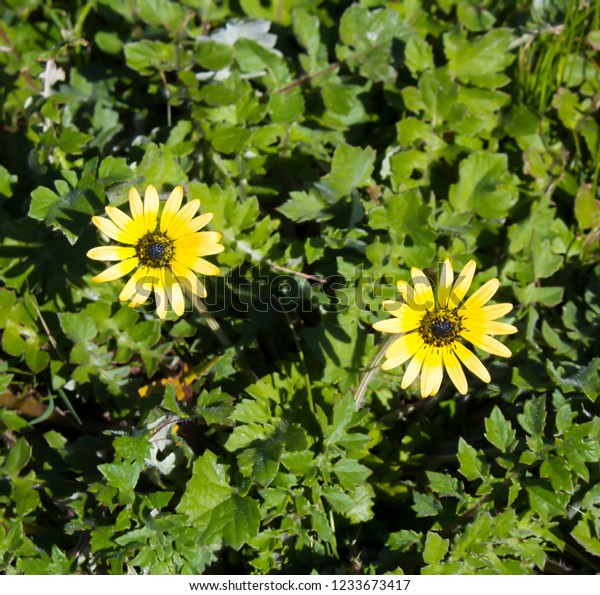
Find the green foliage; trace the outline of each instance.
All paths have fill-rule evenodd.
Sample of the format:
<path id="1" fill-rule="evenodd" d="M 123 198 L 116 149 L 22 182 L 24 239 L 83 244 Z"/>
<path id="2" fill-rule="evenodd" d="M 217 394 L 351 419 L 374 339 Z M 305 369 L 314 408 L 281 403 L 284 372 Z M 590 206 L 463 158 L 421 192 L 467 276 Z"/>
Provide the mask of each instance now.
<path id="1" fill-rule="evenodd" d="M 32 1 L 2 5 L 0 111 L 6 139 L 0 148 L 0 573 L 226 573 L 597 573 L 600 569 L 600 357 L 600 133 L 598 125 L 600 10 L 596 2 L 501 3 L 448 0 L 441 2 L 205 2 L 155 0 L 54 2 Z M 397 297 L 395 283 L 417 265 L 435 279 L 437 264 L 450 255 L 457 269 L 473 257 L 479 265 L 473 288 L 496 276 L 501 282 L 498 301 L 512 301 L 518 334 L 503 338 L 513 357 L 485 360 L 493 380 L 487 385 L 469 376 L 470 394 L 462 398 L 447 381 L 437 397 L 422 401 L 415 386 L 401 391 L 401 371 L 368 373 L 383 339 L 371 327 L 385 316 L 381 300 Z M 224 274 L 206 281 L 211 319 L 194 310 L 159 321 L 150 305 L 132 309 L 117 299 L 124 281 L 98 284 L 91 280 L 102 268 L 84 255 L 101 241 L 90 220 L 108 205 L 126 206 L 128 189 L 155 184 L 163 199 L 179 184 L 213 216 L 209 229 L 223 233 L 224 252 L 215 257 Z M 364 406 L 357 413 L 353 396 L 364 386 Z"/>

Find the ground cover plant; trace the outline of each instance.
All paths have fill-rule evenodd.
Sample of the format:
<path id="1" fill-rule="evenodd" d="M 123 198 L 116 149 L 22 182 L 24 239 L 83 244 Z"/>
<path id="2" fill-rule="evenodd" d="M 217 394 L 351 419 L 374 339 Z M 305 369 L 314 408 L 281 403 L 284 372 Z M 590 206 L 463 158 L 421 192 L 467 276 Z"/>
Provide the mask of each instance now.
<path id="1" fill-rule="evenodd" d="M 0 8 L 0 111 L 0 571 L 6 573 L 447 573 L 595 573 L 600 571 L 600 300 L 600 194 L 600 5 L 592 1 L 441 1 L 203 0 L 5 0 Z M 417 332 L 390 304 L 416 311 L 416 295 L 438 300 L 434 314 L 419 313 Z M 415 332 L 447 351 L 416 369 L 407 359 L 419 356 Z M 450 271 L 473 277 L 451 296 Z M 482 314 L 463 321 L 464 309 L 472 295 Z"/>

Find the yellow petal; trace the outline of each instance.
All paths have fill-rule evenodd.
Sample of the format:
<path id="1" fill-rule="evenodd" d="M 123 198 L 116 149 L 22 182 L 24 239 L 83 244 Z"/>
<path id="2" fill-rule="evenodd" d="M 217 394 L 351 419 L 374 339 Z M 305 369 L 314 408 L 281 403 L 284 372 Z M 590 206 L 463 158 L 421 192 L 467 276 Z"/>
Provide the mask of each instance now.
<path id="1" fill-rule="evenodd" d="M 477 347 L 491 354 L 503 357 L 509 357 L 513 354 L 507 347 L 494 338 L 479 332 L 478 333 L 465 330 L 461 332 L 461 336 Z"/>
<path id="2" fill-rule="evenodd" d="M 119 295 L 119 299 L 122 301 L 126 301 L 130 299 L 135 295 L 143 290 L 144 286 L 144 279 L 148 272 L 148 267 L 139 267 L 126 283 Z M 151 289 L 151 285 L 147 290 L 149 292 Z"/>
<path id="3" fill-rule="evenodd" d="M 407 282 L 403 280 L 401 280 L 397 282 L 397 288 L 398 290 L 401 294 L 404 302 L 408 304 L 408 296 L 407 294 L 409 286 Z"/>
<path id="4" fill-rule="evenodd" d="M 404 389 L 408 387 L 416 378 L 419 375 L 425 356 L 431 347 L 424 345 L 419 348 L 407 367 L 401 384 L 401 388 Z"/>
<path id="5" fill-rule="evenodd" d="M 180 257 L 177 253 L 176 258 L 176 262 L 180 263 L 192 270 L 203 275 L 220 275 L 220 270 L 218 267 L 204 259 L 194 256 L 190 256 L 183 253 Z"/>
<path id="6" fill-rule="evenodd" d="M 438 290 L 438 303 L 441 308 L 446 308 L 451 291 L 454 279 L 454 275 L 450 258 L 447 258 L 443 264 L 439 281 Z"/>
<path id="7" fill-rule="evenodd" d="M 183 224 L 182 228 L 179 231 L 179 235 L 185 235 L 183 234 L 193 233 L 201 229 L 206 225 L 208 225 L 209 221 L 213 218 L 213 213 L 205 213 L 202 215 L 198 215 L 198 216 Z"/>
<path id="8" fill-rule="evenodd" d="M 144 304 L 149 298 L 152 293 L 152 289 L 153 285 L 143 284 L 139 287 L 137 292 L 132 297 L 130 302 L 128 306 L 133 308 L 139 305 Z"/>
<path id="9" fill-rule="evenodd" d="M 483 333 L 490 335 L 503 335 L 512 334 L 518 332 L 518 330 L 515 326 L 505 323 L 498 322 L 494 321 L 483 323 L 479 329 Z"/>
<path id="10" fill-rule="evenodd" d="M 165 232 L 173 218 L 180 209 L 183 195 L 183 189 L 180 185 L 173 189 L 163 209 L 160 224 L 160 231 Z"/>
<path id="11" fill-rule="evenodd" d="M 207 293 L 205 288 L 196 275 L 187 267 L 177 262 L 172 262 L 171 267 L 172 271 L 179 283 L 181 283 L 185 291 L 186 291 L 192 295 L 202 298 L 206 297 Z"/>
<path id="12" fill-rule="evenodd" d="M 485 367 L 475 354 L 462 344 L 457 342 L 453 345 L 455 353 L 463 364 L 474 374 L 480 378 L 484 382 L 489 383 L 491 379 L 489 373 Z"/>
<path id="13" fill-rule="evenodd" d="M 211 221 L 213 217 L 213 213 L 206 213 L 193 218 L 187 225 L 188 230 L 189 229 L 190 233 L 196 232 L 205 226 Z"/>
<path id="14" fill-rule="evenodd" d="M 403 363 L 416 353 L 423 344 L 422 338 L 416 333 L 408 333 L 400 337 L 392 343 L 385 353 L 386 358 L 390 359 L 399 360 L 393 367 L 394 367 Z"/>
<path id="15" fill-rule="evenodd" d="M 153 185 L 148 185 L 146 188 L 144 200 L 144 219 L 147 231 L 152 233 L 156 228 L 159 205 L 159 197 L 157 191 Z"/>
<path id="16" fill-rule="evenodd" d="M 182 289 L 179 283 L 173 275 L 170 270 L 166 269 L 164 271 L 164 285 L 166 293 L 176 315 L 179 316 L 183 315 L 185 308 L 185 304 Z"/>
<path id="17" fill-rule="evenodd" d="M 391 319 L 382 320 L 377 322 L 373 324 L 373 328 L 378 331 L 387 333 L 398 334 L 402 333 L 402 325 L 401 321 L 396 318 L 389 318 Z"/>
<path id="18" fill-rule="evenodd" d="M 411 270 L 411 274 L 414 290 L 414 300 L 416 307 L 415 309 L 421 310 L 431 310 L 435 307 L 432 287 L 428 279 L 420 269 L 413 267 Z"/>
<path id="19" fill-rule="evenodd" d="M 414 310 L 407 304 L 401 304 L 395 301 L 386 300 L 383 304 L 385 309 L 391 313 L 395 317 L 402 322 L 401 330 L 398 332 L 408 332 L 417 329 L 420 325 L 423 318 L 424 312 Z"/>
<path id="20" fill-rule="evenodd" d="M 105 211 L 109 217 L 120 229 L 129 234 L 138 238 L 142 237 L 145 232 L 144 226 L 139 221 L 135 221 L 121 210 L 115 207 L 108 206 L 105 207 Z"/>
<path id="21" fill-rule="evenodd" d="M 131 307 L 135 307 L 146 302 L 152 293 L 153 289 L 160 279 L 160 269 L 149 267 L 143 267 L 140 276 L 139 281 L 136 286 L 136 293 L 132 296 L 131 301 L 128 305 Z"/>
<path id="22" fill-rule="evenodd" d="M 136 236 L 122 230 L 111 221 L 103 217 L 93 216 L 92 219 L 93 224 L 103 233 L 110 238 L 116 241 L 127 244 L 136 244 L 138 240 Z"/>
<path id="23" fill-rule="evenodd" d="M 110 267 L 98 275 L 92 278 L 92 281 L 97 282 L 106 282 L 115 280 L 125 275 L 135 268 L 140 260 L 136 257 L 133 257 L 118 263 Z"/>
<path id="24" fill-rule="evenodd" d="M 460 363 L 451 348 L 446 347 L 443 351 L 443 363 L 450 379 L 461 394 L 466 394 L 468 389 L 468 384 L 464 372 Z"/>
<path id="25" fill-rule="evenodd" d="M 175 240 L 174 244 L 177 249 L 189 249 L 194 250 L 200 247 L 218 243 L 223 236 L 217 232 L 197 232 L 182 236 Z"/>
<path id="26" fill-rule="evenodd" d="M 421 372 L 421 395 L 423 398 L 437 394 L 443 378 L 443 368 L 441 348 L 430 348 L 424 360 Z"/>
<path id="27" fill-rule="evenodd" d="M 220 244 L 213 244 L 211 245 L 207 245 L 199 248 L 194 251 L 197 256 L 206 256 L 218 254 L 224 251 L 224 246 Z"/>
<path id="28" fill-rule="evenodd" d="M 482 308 L 498 290 L 500 284 L 498 279 L 491 279 L 481 287 L 462 305 L 465 310 L 476 310 Z"/>
<path id="29" fill-rule="evenodd" d="M 504 303 L 500 304 L 496 304 L 482 307 L 476 310 L 467 310 L 461 307 L 459 311 L 459 315 L 467 320 L 482 319 L 482 320 L 491 321 L 506 315 L 513 309 L 513 305 L 509 303 Z"/>
<path id="30" fill-rule="evenodd" d="M 472 282 L 476 267 L 476 264 L 474 260 L 470 260 L 463 268 L 455 281 L 447 303 L 447 309 L 453 309 L 457 307 L 463 299 L 467 292 Z"/>
<path id="31" fill-rule="evenodd" d="M 417 305 L 415 298 L 415 292 L 414 288 L 405 281 L 402 280 L 397 282 L 397 287 L 402 297 L 403 303 L 407 304 L 410 308 L 422 314 L 426 311 L 421 305 Z"/>
<path id="32" fill-rule="evenodd" d="M 189 202 L 174 215 L 170 222 L 168 228 L 164 231 L 173 239 L 177 239 L 189 233 L 189 224 L 199 208 L 200 204 L 200 200 L 196 199 Z"/>
<path id="33" fill-rule="evenodd" d="M 126 305 L 131 308 L 134 308 L 145 303 L 149 297 L 152 292 L 143 290 L 145 291 L 139 293 L 134 295 L 130 302 Z"/>
<path id="34" fill-rule="evenodd" d="M 135 187 L 131 187 L 129 190 L 129 203 L 130 207 L 131 215 L 134 220 L 144 222 L 144 215 L 143 204 L 139 194 Z"/>
<path id="35" fill-rule="evenodd" d="M 115 246 L 102 246 L 90 249 L 87 253 L 87 256 L 91 259 L 103 261 L 113 261 L 124 260 L 135 255 L 135 250 L 133 247 Z"/>
<path id="36" fill-rule="evenodd" d="M 167 299 L 167 292 L 165 291 L 164 280 L 164 269 L 161 269 L 160 278 L 157 283 L 154 287 L 154 293 L 156 300 L 156 312 L 161 320 L 164 320 L 167 316 L 167 314 L 169 303 Z"/>

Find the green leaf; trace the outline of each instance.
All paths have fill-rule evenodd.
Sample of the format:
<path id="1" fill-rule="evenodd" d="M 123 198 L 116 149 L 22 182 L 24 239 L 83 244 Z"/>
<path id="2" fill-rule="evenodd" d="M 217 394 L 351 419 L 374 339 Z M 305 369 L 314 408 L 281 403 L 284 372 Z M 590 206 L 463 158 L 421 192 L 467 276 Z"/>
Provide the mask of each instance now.
<path id="1" fill-rule="evenodd" d="M 252 131 L 242 126 L 218 125 L 210 132 L 210 140 L 215 150 L 226 154 L 230 154 L 240 152 L 246 145 L 252 134 Z"/>
<path id="2" fill-rule="evenodd" d="M 462 438 L 459 438 L 457 455 L 460 465 L 459 470 L 461 474 L 471 481 L 477 479 L 483 478 L 486 474 L 488 470 L 488 465 L 480 460 L 482 454 L 471 446 Z"/>
<path id="3" fill-rule="evenodd" d="M 449 201 L 457 212 L 467 212 L 473 210 L 483 218 L 503 218 L 507 216 L 511 207 L 515 204 L 518 198 L 518 178 L 514 175 L 509 173 L 507 156 L 503 154 L 478 151 L 470 155 L 460 163 L 459 172 L 459 182 L 450 187 Z"/>
<path id="4" fill-rule="evenodd" d="M 177 508 L 177 512 L 185 514 L 194 522 L 207 513 L 211 511 L 230 496 L 235 490 L 229 485 L 228 474 L 228 467 L 218 462 L 216 455 L 208 450 L 194 462 L 191 479 L 187 483 L 185 491 Z"/>
<path id="5" fill-rule="evenodd" d="M 203 541 L 211 543 L 222 539 L 224 544 L 234 549 L 238 550 L 253 537 L 257 534 L 261 517 L 258 502 L 248 497 L 244 497 L 235 493 L 211 510 L 210 519 L 202 536 Z"/>
<path id="6" fill-rule="evenodd" d="M 35 510 L 40 503 L 40 496 L 38 492 L 35 488 L 36 481 L 29 478 L 14 477 L 12 480 L 13 486 L 13 492 L 17 513 L 22 516 L 24 516 Z"/>
<path id="7" fill-rule="evenodd" d="M 516 433 L 511 424 L 502 414 L 499 408 L 495 406 L 489 418 L 485 418 L 485 423 L 486 431 L 485 435 L 488 441 L 495 446 L 502 452 L 506 452 L 510 451 L 515 442 Z"/>
<path id="8" fill-rule="evenodd" d="M 136 171 L 136 175 L 143 176 L 148 184 L 152 184 L 159 188 L 165 185 L 175 186 L 185 184 L 188 180 L 187 176 L 182 169 L 177 159 L 166 145 L 157 145 L 153 143 L 148 143 L 144 156 Z"/>
<path id="9" fill-rule="evenodd" d="M 514 289 L 515 295 L 520 302 L 525 305 L 540 303 L 546 306 L 551 307 L 556 306 L 563 301 L 565 289 L 564 287 L 540 287 L 533 283 L 525 287 L 515 287 Z"/>
<path id="10" fill-rule="evenodd" d="M 189 417 L 181 408 L 175 394 L 175 389 L 172 383 L 168 383 L 165 388 L 165 392 L 163 401 L 162 406 L 169 411 L 173 413 L 179 417 L 184 418 Z"/>
<path id="11" fill-rule="evenodd" d="M 464 115 L 464 109 L 457 105 L 458 93 L 458 86 L 455 80 L 452 79 L 445 70 L 440 69 L 430 72 L 426 72 L 420 77 L 418 85 L 420 96 L 420 105 L 408 106 L 412 108 L 417 108 L 415 111 L 422 109 L 428 114 L 434 123 L 457 120 Z M 409 98 L 410 96 L 403 92 L 405 99 L 409 99 L 409 103 L 412 103 Z M 428 136 L 432 137 L 432 131 Z"/>
<path id="12" fill-rule="evenodd" d="M 460 490 L 457 478 L 453 477 L 449 475 L 432 471 L 426 471 L 430 489 L 442 496 L 459 496 Z"/>
<path id="13" fill-rule="evenodd" d="M 324 512 L 320 509 L 312 508 L 310 513 L 313 529 L 323 541 L 331 543 L 334 539 L 334 534 L 326 516 Z"/>
<path id="14" fill-rule="evenodd" d="M 585 230 L 590 229 L 600 221 L 600 202 L 596 200 L 593 194 L 592 189 L 589 185 L 582 185 L 579 190 L 575 198 L 574 207 L 575 216 L 580 229 Z"/>
<path id="15" fill-rule="evenodd" d="M 533 397 L 524 403 L 523 414 L 518 414 L 517 418 L 521 426 L 530 436 L 542 436 L 544 431 L 546 415 L 546 405 L 544 396 Z"/>
<path id="16" fill-rule="evenodd" d="M 591 518 L 583 517 L 585 518 L 580 519 L 571 533 L 573 537 L 580 545 L 584 547 L 586 551 L 595 556 L 600 556 L 600 534 L 598 530 L 597 518 L 595 523 Z"/>
<path id="17" fill-rule="evenodd" d="M 31 194 L 31 201 L 28 214 L 31 218 L 44 222 L 49 226 L 64 233 L 71 244 L 76 242 L 82 229 L 89 224 L 91 217 L 94 213 L 97 200 L 90 192 L 79 188 L 70 188 L 60 179 L 56 184 L 59 194 L 45 187 L 38 187 Z"/>
<path id="18" fill-rule="evenodd" d="M 308 11 L 301 8 L 296 8 L 293 13 L 293 27 L 294 33 L 300 43 L 307 51 L 308 55 L 312 58 L 316 58 L 320 45 L 319 18 L 315 15 L 311 15 Z"/>
<path id="19" fill-rule="evenodd" d="M 534 512 L 537 512 L 541 519 L 546 523 L 555 517 L 564 515 L 567 505 L 570 500 L 569 494 L 559 494 L 541 485 L 534 485 L 526 487 L 531 507 Z"/>
<path id="20" fill-rule="evenodd" d="M 101 51 L 110 54 L 115 55 L 121 52 L 123 47 L 123 43 L 117 34 L 113 32 L 101 31 L 97 31 L 94 37 L 94 41 Z"/>
<path id="21" fill-rule="evenodd" d="M 158 71 L 170 71 L 176 69 L 176 58 L 175 45 L 158 41 L 143 40 L 138 42 L 125 43 L 124 50 L 127 65 L 133 70 L 143 75 L 150 75 Z"/>
<path id="22" fill-rule="evenodd" d="M 333 156 L 331 172 L 322 178 L 320 186 L 325 189 L 325 194 L 337 198 L 348 195 L 353 189 L 367 185 L 373 171 L 376 152 L 370 147 L 363 149 L 345 144 L 341 144 L 337 146 Z"/>
<path id="23" fill-rule="evenodd" d="M 533 263 L 534 275 L 536 279 L 546 278 L 551 276 L 561 268 L 563 264 L 563 256 L 559 254 L 555 254 L 552 249 L 552 242 L 548 239 L 542 240 L 537 233 L 534 232 L 532 237 Z"/>
<path id="24" fill-rule="evenodd" d="M 231 415 L 234 409 L 233 404 L 233 397 L 222 393 L 218 390 L 214 390 L 209 392 L 203 391 L 198 398 L 195 409 L 205 420 L 210 425 L 216 424 L 219 425 L 227 425 L 231 424 Z"/>
<path id="25" fill-rule="evenodd" d="M 133 172 L 124 158 L 115 158 L 111 156 L 107 156 L 100 164 L 98 174 L 98 180 L 102 182 L 105 185 L 115 184 L 129 180 L 133 178 Z"/>
<path id="26" fill-rule="evenodd" d="M 447 33 L 443 37 L 445 54 L 448 60 L 449 72 L 462 82 L 469 83 L 488 88 L 496 88 L 503 85 L 509 80 L 506 75 L 500 74 L 513 62 L 515 55 L 508 50 L 514 38 L 510 30 L 506 29 L 494 29 L 472 41 L 466 39 L 465 33 L 457 30 Z"/>
<path id="27" fill-rule="evenodd" d="M 260 486 L 267 486 L 273 481 L 279 470 L 280 461 L 284 450 L 284 438 L 279 432 L 272 435 L 259 441 L 255 448 L 247 448 L 238 455 L 238 460 L 240 471 L 248 477 L 253 478 Z"/>
<path id="28" fill-rule="evenodd" d="M 17 176 L 11 174 L 4 166 L 0 165 L 0 195 L 7 197 L 12 196 L 12 192 L 11 185 L 17 182 Z"/>
<path id="29" fill-rule="evenodd" d="M 143 467 L 142 463 L 119 462 L 121 463 L 115 463 L 99 465 L 98 469 L 107 480 L 108 484 L 124 492 L 128 492 L 134 489 L 138 481 L 140 473 Z"/>
<path id="30" fill-rule="evenodd" d="M 185 17 L 185 9 L 178 4 L 169 0 L 140 0 L 136 5 L 137 10 L 142 20 L 151 25 L 163 26 L 172 31 L 178 30 L 184 21 Z"/>
<path id="31" fill-rule="evenodd" d="M 426 564 L 433 565 L 440 563 L 447 553 L 449 548 L 449 540 L 441 537 L 436 533 L 432 531 L 428 531 L 423 550 L 423 559 Z"/>
<path id="32" fill-rule="evenodd" d="M 572 374 L 565 374 L 564 367 L 555 368 L 554 364 L 549 360 L 547 362 L 547 368 L 551 377 L 563 391 L 568 392 L 575 390 L 581 390 L 593 403 L 600 393 L 600 358 L 594 357 L 586 366 L 570 365 L 571 369 L 573 370 Z"/>
<path id="33" fill-rule="evenodd" d="M 433 51 L 431 46 L 422 38 L 418 36 L 413 36 L 407 41 L 405 48 L 405 63 L 413 76 L 426 70 L 432 70 L 434 67 Z"/>
<path id="34" fill-rule="evenodd" d="M 431 208 L 424 204 L 419 190 L 414 189 L 407 192 L 386 196 L 384 204 L 371 210 L 369 214 L 369 223 L 373 229 L 388 230 L 392 240 L 397 243 L 401 243 L 407 235 L 415 245 L 427 245 L 435 241 L 436 234 L 431 227 L 430 221 L 431 217 Z"/>
<path id="35" fill-rule="evenodd" d="M 398 12 L 390 10 L 378 10 L 370 11 L 364 6 L 357 4 L 353 4 L 343 13 L 340 24 L 340 40 L 349 47 L 338 46 L 337 51 L 338 60 L 347 60 L 349 66 L 358 66 L 360 74 L 375 81 L 384 81 L 392 83 L 396 75 L 396 71 L 390 66 L 391 58 L 391 42 L 394 37 L 408 36 L 409 32 L 408 27 L 400 21 Z"/>
<path id="36" fill-rule="evenodd" d="M 437 500 L 428 495 L 415 492 L 413 494 L 414 503 L 412 509 L 415 511 L 418 518 L 423 518 L 436 516 L 440 515 L 441 507 Z"/>
<path id="37" fill-rule="evenodd" d="M 390 534 L 387 543 L 390 548 L 390 550 L 395 551 L 397 550 L 404 551 L 412 546 L 421 543 L 422 535 L 412 530 L 401 530 Z"/>
<path id="38" fill-rule="evenodd" d="M 303 97 L 299 90 L 295 90 L 297 91 L 284 94 L 272 94 L 269 100 L 268 110 L 273 122 L 280 124 L 287 124 L 302 119 L 305 109 L 305 102 Z"/>
<path id="39" fill-rule="evenodd" d="M 74 154 L 81 154 L 85 144 L 93 138 L 91 135 L 84 133 L 69 125 L 62 130 L 58 139 L 58 146 L 67 153 Z"/>
<path id="40" fill-rule="evenodd" d="M 540 476 L 549 480 L 554 490 L 557 491 L 572 493 L 573 489 L 573 483 L 569 467 L 565 460 L 560 457 L 549 455 L 542 463 L 540 467 Z"/>
<path id="41" fill-rule="evenodd" d="M 232 61 L 234 53 L 232 47 L 212 40 L 202 40 L 198 48 L 196 59 L 199 65 L 208 70 L 218 71 L 227 67 Z"/>
<path id="42" fill-rule="evenodd" d="M 35 340 L 29 340 L 25 350 L 25 361 L 30 370 L 35 374 L 39 373 L 47 367 L 50 361 L 50 356 L 48 352 L 40 349 L 39 341 Z"/>
<path id="43" fill-rule="evenodd" d="M 307 192 L 290 191 L 290 198 L 281 206 L 276 209 L 291 220 L 298 222 L 303 222 L 311 220 L 322 221 L 326 221 L 333 216 L 327 212 L 328 205 L 326 200 L 317 192 L 313 190 L 307 193 Z"/>
<path id="44" fill-rule="evenodd" d="M 340 488 L 336 487 L 325 486 L 323 489 L 323 495 L 331 505 L 334 511 L 343 514 L 347 514 L 354 508 L 356 504 L 354 500 Z"/>
<path id="45" fill-rule="evenodd" d="M 351 489 L 358 485 L 364 483 L 371 473 L 371 470 L 353 459 L 343 458 L 333 466 L 333 470 L 343 486 L 347 489 Z"/>
<path id="46" fill-rule="evenodd" d="M 10 477 L 15 477 L 28 463 L 31 457 L 32 451 L 31 447 L 25 438 L 19 438 L 14 444 L 10 450 L 4 466 L 4 472 Z"/>
<path id="47" fill-rule="evenodd" d="M 94 320 L 83 312 L 78 313 L 64 312 L 59 314 L 59 319 L 61 327 L 67 336 L 77 342 L 88 343 L 96 337 L 98 331 Z"/>

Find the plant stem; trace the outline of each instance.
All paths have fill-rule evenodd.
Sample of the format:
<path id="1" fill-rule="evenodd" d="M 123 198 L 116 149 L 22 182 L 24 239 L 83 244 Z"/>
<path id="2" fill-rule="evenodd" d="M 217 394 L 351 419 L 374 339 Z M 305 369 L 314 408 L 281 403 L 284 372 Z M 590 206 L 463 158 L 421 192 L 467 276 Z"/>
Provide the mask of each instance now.
<path id="1" fill-rule="evenodd" d="M 213 332 L 218 340 L 224 348 L 228 348 L 232 347 L 232 344 L 228 337 L 216 319 L 207 309 L 200 299 L 196 296 L 192 295 L 192 302 L 195 308 L 204 319 L 209 327 Z M 250 368 L 242 352 L 236 347 L 236 356 L 241 367 L 241 371 L 246 375 L 250 382 L 255 383 L 260 379 L 258 377 Z"/>
<path id="2" fill-rule="evenodd" d="M 207 309 L 198 296 L 192 295 L 192 302 L 194 306 L 206 322 L 209 327 L 213 332 L 223 347 L 227 348 L 231 346 L 231 342 L 216 319 L 214 317 Z"/>
<path id="3" fill-rule="evenodd" d="M 385 341 L 381 345 L 379 349 L 370 361 L 368 366 L 364 371 L 357 386 L 354 397 L 356 410 L 358 411 L 362 405 L 362 401 L 365 395 L 371 380 L 379 368 L 379 366 L 384 357 L 385 353 L 392 342 L 398 338 L 399 334 L 393 334 Z"/>

